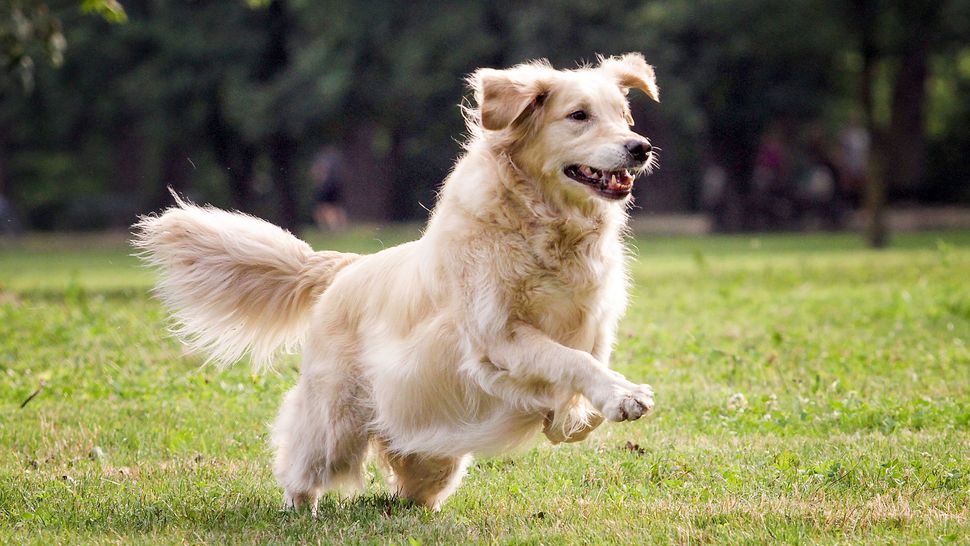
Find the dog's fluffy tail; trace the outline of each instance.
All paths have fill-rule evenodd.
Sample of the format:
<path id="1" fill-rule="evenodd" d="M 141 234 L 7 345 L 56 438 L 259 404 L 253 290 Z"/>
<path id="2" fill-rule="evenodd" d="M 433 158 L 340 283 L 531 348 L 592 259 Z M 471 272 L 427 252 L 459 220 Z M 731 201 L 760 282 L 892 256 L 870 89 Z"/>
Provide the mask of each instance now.
<path id="1" fill-rule="evenodd" d="M 279 227 L 245 214 L 187 203 L 176 196 L 177 205 L 158 215 L 142 217 L 134 227 L 134 244 L 145 261 L 159 270 L 160 276 L 155 292 L 172 311 L 176 322 L 175 332 L 190 348 L 207 353 L 210 360 L 224 366 L 240 360 L 248 351 L 257 372 L 267 368 L 278 350 L 292 351 L 301 343 L 305 334 L 312 304 L 331 283 L 338 271 L 357 259 L 360 255 L 334 252 L 314 252 L 310 246 Z"/>

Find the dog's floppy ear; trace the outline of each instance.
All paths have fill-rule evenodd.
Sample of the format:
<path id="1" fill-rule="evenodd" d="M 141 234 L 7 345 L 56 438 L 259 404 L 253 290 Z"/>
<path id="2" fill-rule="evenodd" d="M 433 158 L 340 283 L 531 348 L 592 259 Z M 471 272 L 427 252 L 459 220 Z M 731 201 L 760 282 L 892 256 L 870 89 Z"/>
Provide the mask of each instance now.
<path id="1" fill-rule="evenodd" d="M 549 86 L 537 79 L 529 81 L 521 81 L 513 75 L 511 70 L 498 70 L 485 68 L 477 70 L 467 80 L 474 91 L 476 101 L 479 107 L 482 126 L 486 129 L 496 131 L 508 127 L 518 120 L 530 114 L 541 107 L 548 95 Z"/>
<path id="2" fill-rule="evenodd" d="M 622 88 L 637 88 L 642 90 L 652 99 L 659 102 L 659 90 L 656 83 L 654 68 L 648 64 L 640 53 L 628 53 L 623 55 L 600 59 L 599 68 L 613 76 Z"/>

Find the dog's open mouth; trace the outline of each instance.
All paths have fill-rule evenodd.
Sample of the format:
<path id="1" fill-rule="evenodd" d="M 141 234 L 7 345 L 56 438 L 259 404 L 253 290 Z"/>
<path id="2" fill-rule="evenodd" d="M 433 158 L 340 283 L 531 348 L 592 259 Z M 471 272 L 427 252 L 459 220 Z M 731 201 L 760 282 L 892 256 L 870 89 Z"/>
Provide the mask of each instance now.
<path id="1" fill-rule="evenodd" d="M 628 170 L 604 171 L 578 164 L 569 166 L 564 169 L 564 174 L 568 177 L 590 187 L 603 197 L 610 199 L 621 199 L 627 197 L 632 189 L 635 177 Z"/>

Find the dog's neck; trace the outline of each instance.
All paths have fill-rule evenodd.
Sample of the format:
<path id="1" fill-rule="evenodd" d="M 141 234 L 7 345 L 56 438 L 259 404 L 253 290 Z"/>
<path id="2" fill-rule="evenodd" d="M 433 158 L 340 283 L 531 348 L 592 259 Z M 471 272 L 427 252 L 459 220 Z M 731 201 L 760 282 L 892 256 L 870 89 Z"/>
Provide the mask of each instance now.
<path id="1" fill-rule="evenodd" d="M 600 235 L 616 234 L 628 219 L 623 204 L 605 202 L 596 198 L 572 199 L 557 186 L 563 183 L 559 180 L 549 181 L 530 175 L 518 165 L 510 153 L 495 151 L 493 156 L 498 167 L 498 178 L 499 194 L 504 203 L 504 209 L 516 217 L 528 217 L 537 219 L 542 224 L 568 225 L 574 229 Z"/>

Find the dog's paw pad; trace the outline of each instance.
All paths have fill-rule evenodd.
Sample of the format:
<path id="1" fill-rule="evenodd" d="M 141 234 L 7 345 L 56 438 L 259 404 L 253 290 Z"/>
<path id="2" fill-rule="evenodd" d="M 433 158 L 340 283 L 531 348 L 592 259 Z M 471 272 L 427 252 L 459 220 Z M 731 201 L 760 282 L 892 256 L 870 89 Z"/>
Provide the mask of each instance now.
<path id="1" fill-rule="evenodd" d="M 650 412 L 654 408 L 653 391 L 648 385 L 640 385 L 632 389 L 619 392 L 612 402 L 606 406 L 604 413 L 608 419 L 615 422 L 628 421 L 636 420 Z"/>

